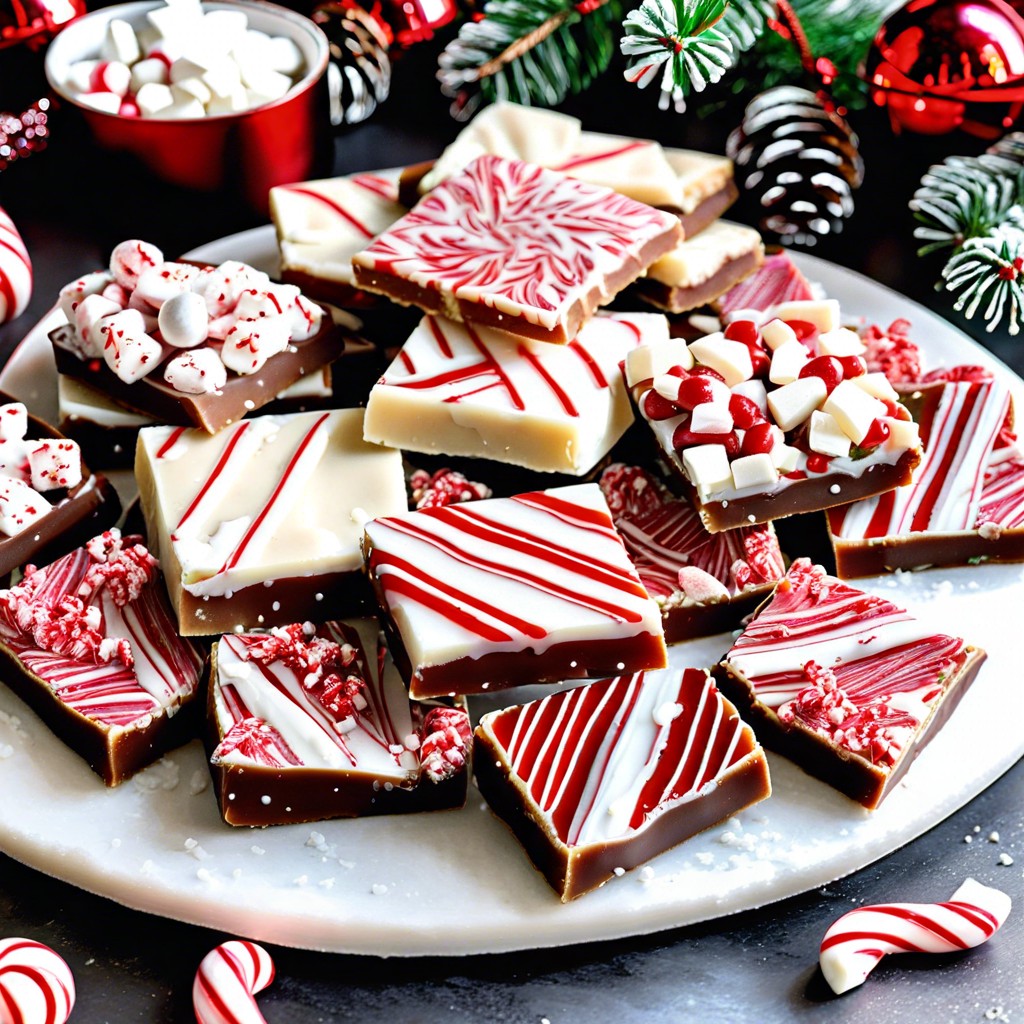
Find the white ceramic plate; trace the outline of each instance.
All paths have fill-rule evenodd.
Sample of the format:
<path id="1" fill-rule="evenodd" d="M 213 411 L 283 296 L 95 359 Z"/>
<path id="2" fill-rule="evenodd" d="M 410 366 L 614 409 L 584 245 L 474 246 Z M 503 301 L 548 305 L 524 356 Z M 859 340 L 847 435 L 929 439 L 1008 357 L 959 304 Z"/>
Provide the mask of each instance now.
<path id="1" fill-rule="evenodd" d="M 942 630 L 959 633 L 987 650 L 990 657 L 958 710 L 879 811 L 872 815 L 779 757 L 770 758 L 774 792 L 770 799 L 568 906 L 562 906 L 503 825 L 486 810 L 474 789 L 463 811 L 250 830 L 230 829 L 220 821 L 198 741 L 178 751 L 112 792 L 4 688 L 0 692 L 0 849 L 29 865 L 129 906 L 257 939 L 311 949 L 395 955 L 491 952 L 621 937 L 687 924 L 762 905 L 816 887 L 867 865 L 917 836 L 972 799 L 1024 754 L 1024 690 L 1019 683 L 1019 653 L 1007 613 L 1024 599 L 1022 567 L 994 565 L 866 580 L 866 587 L 890 597 Z M 1008 370 L 940 318 L 875 283 L 819 260 L 801 256 L 803 269 L 841 301 L 845 312 L 883 324 L 903 315 L 913 320 L 914 336 L 926 342 L 928 364 L 985 363 L 1004 375 Z M 17 351 L 0 382 L 45 416 L 53 410 L 53 370 L 44 331 L 37 328 Z M 277 263 L 273 232 L 269 226 L 206 246 L 193 255 L 215 262 L 230 257 L 272 268 Z M 675 647 L 674 664 L 709 665 L 722 655 L 730 639 L 725 635 Z M 1022 382 L 1012 378 L 1021 401 Z"/>

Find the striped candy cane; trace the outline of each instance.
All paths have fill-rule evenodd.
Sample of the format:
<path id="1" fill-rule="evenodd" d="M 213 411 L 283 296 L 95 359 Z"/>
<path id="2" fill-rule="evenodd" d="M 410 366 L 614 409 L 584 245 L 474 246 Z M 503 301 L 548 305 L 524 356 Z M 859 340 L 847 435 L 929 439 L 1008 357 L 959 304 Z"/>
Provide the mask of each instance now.
<path id="1" fill-rule="evenodd" d="M 838 995 L 863 983 L 873 968 L 888 953 L 911 952 L 945 953 L 972 948 L 986 941 L 1000 928 L 1010 911 L 1011 901 L 1008 895 L 968 877 L 948 902 L 932 904 L 885 904 L 855 909 L 840 918 L 827 930 L 820 947 L 820 966 L 826 981 Z"/>
<path id="2" fill-rule="evenodd" d="M 33 273 L 29 255 L 18 229 L 4 209 L 0 207 L 0 323 L 13 319 L 22 313 L 30 301 L 33 283 Z"/>
<path id="3" fill-rule="evenodd" d="M 48 946 L 25 938 L 0 938 L 0 1024 L 65 1024 L 75 1003 L 75 986 L 72 974 L 66 962 Z"/>
<path id="4" fill-rule="evenodd" d="M 193 1003 L 197 1024 L 267 1024 L 258 1007 L 254 996 L 273 981 L 275 971 L 273 961 L 265 949 L 256 943 L 240 940 L 231 940 L 215 948 L 201 962 L 193 985 Z"/>

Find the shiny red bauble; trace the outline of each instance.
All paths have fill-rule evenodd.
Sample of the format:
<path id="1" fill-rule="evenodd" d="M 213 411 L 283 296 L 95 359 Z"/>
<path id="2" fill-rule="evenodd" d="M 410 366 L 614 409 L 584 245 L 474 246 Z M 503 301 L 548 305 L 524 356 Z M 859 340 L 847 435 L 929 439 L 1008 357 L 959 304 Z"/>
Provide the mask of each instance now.
<path id="1" fill-rule="evenodd" d="M 24 44 L 33 49 L 40 49 L 68 22 L 85 13 L 86 7 L 85 0 L 0 0 L 0 49 Z"/>

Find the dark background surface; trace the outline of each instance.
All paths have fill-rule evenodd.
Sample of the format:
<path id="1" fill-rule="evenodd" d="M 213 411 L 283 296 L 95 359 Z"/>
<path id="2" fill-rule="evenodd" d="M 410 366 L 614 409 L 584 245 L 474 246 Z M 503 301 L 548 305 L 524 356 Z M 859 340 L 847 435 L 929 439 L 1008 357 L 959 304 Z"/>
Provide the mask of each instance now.
<path id="1" fill-rule="evenodd" d="M 850 878 L 759 911 L 648 937 L 555 950 L 453 959 L 390 959 L 318 954 L 271 947 L 278 979 L 259 1001 L 270 1024 L 312 1024 L 325 1021 L 396 1022 L 508 1022 L 518 1024 L 704 1020 L 955 1021 L 1016 1020 L 1024 1016 L 1024 919 L 1018 909 L 995 941 L 972 953 L 939 957 L 907 956 L 884 962 L 861 989 L 839 999 L 831 998 L 816 968 L 818 943 L 832 920 L 859 903 L 946 900 L 968 874 L 1021 898 L 1024 863 L 1024 764 L 1020 764 L 962 811 L 911 844 Z M 267 220 L 231 195 L 202 196 L 163 186 L 131 161 L 96 151 L 72 122 L 57 118 L 50 150 L 0 174 L 0 204 L 15 218 L 33 257 L 36 275 L 32 307 L 20 320 L 0 328 L 0 354 L 3 358 L 53 301 L 60 286 L 83 272 L 105 264 L 112 245 L 127 237 L 146 237 L 170 255 Z M 50 944 L 68 960 L 75 974 L 79 996 L 73 1023 L 192 1021 L 190 993 L 195 968 L 206 951 L 228 936 L 130 911 L 39 874 L 0 855 L 0 936 L 23 935 Z M 949 154 L 979 152 L 980 144 L 966 137 L 895 137 L 883 113 L 872 109 L 853 115 L 868 172 L 854 215 L 843 234 L 815 248 L 816 254 L 860 271 L 946 314 L 1020 372 L 1024 369 L 1024 342 L 968 325 L 950 312 L 950 300 L 932 289 L 941 263 L 916 258 L 908 201 L 927 166 Z M 336 136 L 334 174 L 431 159 L 458 131 L 433 83 L 432 53 L 409 52 L 398 67 L 392 97 L 369 123 Z M 666 144 L 720 151 L 741 110 L 734 103 L 703 119 L 658 113 L 655 96 L 626 87 L 613 71 L 583 97 L 566 105 L 590 129 L 653 137 Z M 1014 865 L 999 865 L 1001 852 L 1016 858 Z M 1007 609 L 1007 629 L 1021 613 Z"/>

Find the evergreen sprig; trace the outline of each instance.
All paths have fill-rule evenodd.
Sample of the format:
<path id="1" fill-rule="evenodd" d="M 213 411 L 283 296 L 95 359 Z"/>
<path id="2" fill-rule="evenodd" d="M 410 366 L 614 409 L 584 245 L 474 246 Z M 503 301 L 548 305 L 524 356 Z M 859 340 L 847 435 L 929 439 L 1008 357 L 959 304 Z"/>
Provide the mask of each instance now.
<path id="1" fill-rule="evenodd" d="M 1024 306 L 1024 289 L 1021 282 L 1024 269 L 1024 232 L 1009 225 L 988 236 L 968 239 L 959 251 L 951 257 L 941 275 L 947 290 L 959 293 L 953 308 L 971 320 L 981 308 L 987 331 L 994 331 L 1006 315 L 1008 332 L 1012 335 L 1019 334 Z"/>
<path id="2" fill-rule="evenodd" d="M 465 23 L 440 56 L 438 76 L 444 94 L 453 99 L 452 114 L 460 119 L 469 118 L 481 102 L 503 99 L 527 105 L 553 106 L 588 87 L 608 66 L 614 54 L 621 4 L 616 0 L 490 0 L 484 5 L 482 19 Z"/>

